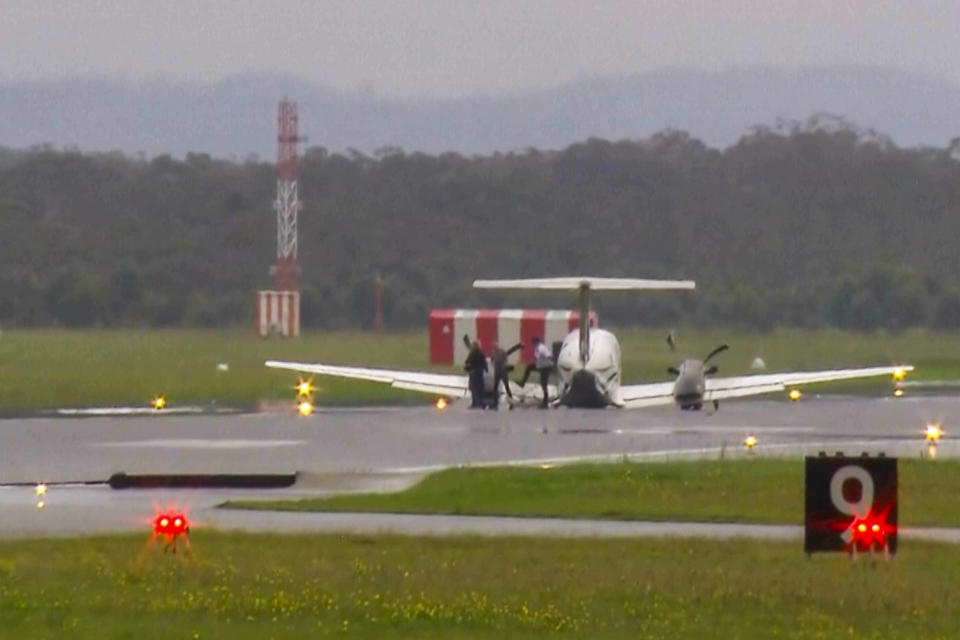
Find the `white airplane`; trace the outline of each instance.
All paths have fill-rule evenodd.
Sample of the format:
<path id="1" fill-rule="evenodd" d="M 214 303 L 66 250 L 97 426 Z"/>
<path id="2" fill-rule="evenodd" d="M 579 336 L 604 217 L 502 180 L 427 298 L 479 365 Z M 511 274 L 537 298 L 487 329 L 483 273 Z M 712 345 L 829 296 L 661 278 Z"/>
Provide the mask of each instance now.
<path id="1" fill-rule="evenodd" d="M 563 341 L 556 364 L 559 383 L 547 386 L 551 405 L 586 408 L 604 408 L 609 406 L 628 409 L 675 404 L 685 410 L 699 410 L 704 403 L 712 403 L 716 409 L 720 400 L 784 391 L 788 388 L 806 384 L 885 375 L 900 375 L 914 369 L 909 365 L 754 375 L 723 378 L 712 377 L 717 367 L 706 367 L 704 362 L 723 349 L 716 350 L 703 361 L 689 359 L 670 371 L 678 377 L 670 382 L 627 385 L 621 384 L 621 350 L 618 340 L 611 332 L 589 326 L 590 290 L 643 290 L 694 289 L 695 282 L 681 281 L 580 277 L 505 280 L 476 280 L 474 288 L 534 290 L 574 290 L 579 292 L 579 328 L 568 334 Z M 282 362 L 270 360 L 265 366 L 312 374 L 336 376 L 386 383 L 396 388 L 422 392 L 451 399 L 469 397 L 468 375 L 366 368 L 317 363 Z M 516 395 L 522 400 L 542 400 L 542 391 L 539 385 L 529 383 Z M 491 375 L 487 385 L 493 387 Z"/>

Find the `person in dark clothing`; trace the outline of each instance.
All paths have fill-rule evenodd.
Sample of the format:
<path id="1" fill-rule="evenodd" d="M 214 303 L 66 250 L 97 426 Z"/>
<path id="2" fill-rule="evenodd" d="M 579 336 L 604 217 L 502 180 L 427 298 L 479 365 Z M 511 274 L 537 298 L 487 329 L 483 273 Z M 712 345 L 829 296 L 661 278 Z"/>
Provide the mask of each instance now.
<path id="1" fill-rule="evenodd" d="M 470 408 L 483 408 L 484 375 L 487 370 L 487 360 L 480 347 L 478 341 L 473 341 L 470 346 L 470 350 L 465 362 L 464 369 L 469 373 L 469 387 L 471 395 L 471 404 Z M 464 336 L 466 342 L 468 339 Z"/>
<path id="2" fill-rule="evenodd" d="M 540 375 L 540 381 L 542 392 L 542 400 L 539 408 L 547 408 L 548 404 L 548 381 L 554 367 L 554 361 L 550 349 L 541 341 L 539 337 L 534 337 L 532 341 L 534 346 L 534 362 L 528 364 L 519 385 L 523 387 L 526 383 L 532 371 L 536 370 Z"/>
<path id="3" fill-rule="evenodd" d="M 495 397 L 495 408 L 499 403 L 499 386 L 502 381 L 507 396 L 512 399 L 512 393 L 510 389 L 508 374 L 512 367 L 508 365 L 508 359 L 511 354 L 522 348 L 523 342 L 518 343 L 506 350 L 500 348 L 498 342 L 494 341 L 492 345 L 492 354 L 491 358 L 494 370 L 494 381 L 493 386 Z"/>

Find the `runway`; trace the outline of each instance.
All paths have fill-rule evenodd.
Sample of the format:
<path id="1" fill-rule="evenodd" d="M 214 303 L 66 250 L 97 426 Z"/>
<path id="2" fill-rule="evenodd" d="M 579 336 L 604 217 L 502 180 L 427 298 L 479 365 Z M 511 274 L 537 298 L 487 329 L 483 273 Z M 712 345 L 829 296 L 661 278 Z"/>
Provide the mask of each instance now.
<path id="1" fill-rule="evenodd" d="M 798 454 L 819 451 L 919 456 L 924 447 L 921 433 L 928 420 L 942 422 L 947 436 L 939 447 L 940 455 L 957 455 L 957 441 L 950 440 L 950 424 L 960 424 L 960 397 L 917 397 L 900 398 L 807 398 L 795 405 L 779 399 L 727 403 L 715 414 L 687 413 L 671 408 L 644 411 L 530 410 L 473 412 L 458 407 L 441 412 L 429 407 L 337 410 L 320 411 L 305 419 L 292 413 L 203 416 L 175 415 L 73 418 L 37 418 L 0 421 L 0 484 L 105 481 L 112 473 L 305 473 L 292 489 L 270 491 L 270 497 L 292 497 L 356 490 L 400 489 L 431 470 L 457 465 L 559 463 L 583 459 L 654 459 L 742 455 L 742 439 L 750 432 L 760 440 L 756 455 Z M 113 491 L 103 487 L 51 487 L 43 509 L 37 509 L 31 487 L 0 488 L 0 536 L 55 535 L 132 530 L 145 527 L 156 505 L 186 505 L 196 523 L 256 530 L 284 527 L 264 522 L 264 516 L 213 509 L 225 499 L 255 497 L 263 492 L 212 490 L 147 491 Z"/>

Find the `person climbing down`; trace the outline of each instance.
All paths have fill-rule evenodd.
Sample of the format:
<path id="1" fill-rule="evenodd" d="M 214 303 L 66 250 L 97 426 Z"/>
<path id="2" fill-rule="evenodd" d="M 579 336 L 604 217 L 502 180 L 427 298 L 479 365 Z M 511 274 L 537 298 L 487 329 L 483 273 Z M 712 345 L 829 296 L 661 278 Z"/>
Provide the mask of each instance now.
<path id="1" fill-rule="evenodd" d="M 523 387 L 526 383 L 532 371 L 536 370 L 540 375 L 540 383 L 543 395 L 539 408 L 547 408 L 548 404 L 548 394 L 547 385 L 554 366 L 553 357 L 550 350 L 545 343 L 543 343 L 539 337 L 534 337 L 532 341 L 534 346 L 534 361 L 527 365 L 519 385 Z"/>
<path id="2" fill-rule="evenodd" d="M 499 386 L 502 381 L 507 396 L 512 400 L 513 396 L 509 385 L 510 381 L 508 377 L 508 372 L 514 368 L 508 364 L 508 359 L 511 354 L 523 347 L 523 343 L 519 342 L 506 350 L 500 348 L 498 341 L 492 342 L 492 354 L 491 359 L 494 371 L 493 392 L 495 397 L 494 402 L 494 407 L 497 407 L 499 402 Z"/>

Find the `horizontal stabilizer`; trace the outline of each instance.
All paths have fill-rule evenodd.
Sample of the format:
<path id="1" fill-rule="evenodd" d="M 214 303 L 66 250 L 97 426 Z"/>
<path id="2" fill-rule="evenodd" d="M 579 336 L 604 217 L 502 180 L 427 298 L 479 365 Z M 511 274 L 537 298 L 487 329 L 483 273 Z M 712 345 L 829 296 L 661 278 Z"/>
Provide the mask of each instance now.
<path id="1" fill-rule="evenodd" d="M 578 290 L 585 285 L 593 290 L 666 290 L 677 289 L 690 290 L 695 288 L 695 282 L 688 280 L 668 280 L 616 278 L 580 277 L 537 278 L 494 280 L 475 280 L 473 284 L 474 288 L 493 289 L 541 290 Z"/>

